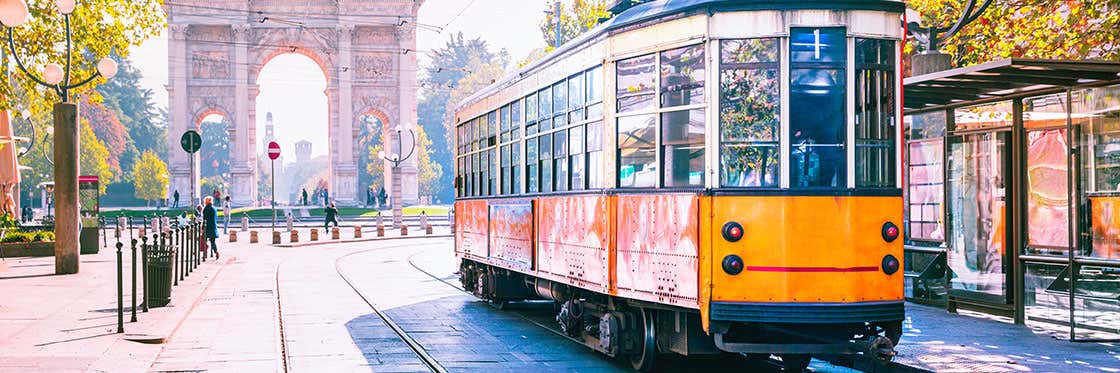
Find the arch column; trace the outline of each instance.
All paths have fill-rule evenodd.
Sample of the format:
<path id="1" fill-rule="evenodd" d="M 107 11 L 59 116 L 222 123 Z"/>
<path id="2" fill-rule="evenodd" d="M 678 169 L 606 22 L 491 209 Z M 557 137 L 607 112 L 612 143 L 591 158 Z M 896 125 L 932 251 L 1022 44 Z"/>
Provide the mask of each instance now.
<path id="1" fill-rule="evenodd" d="M 179 24 L 171 24 L 169 28 L 168 50 L 169 56 L 168 72 L 170 77 L 183 77 L 172 79 L 167 87 L 170 105 L 168 134 L 167 138 L 169 182 L 167 197 L 172 198 L 176 191 L 180 196 L 180 206 L 189 205 L 191 200 L 190 190 L 192 182 L 198 179 L 197 169 L 192 176 L 190 165 L 191 157 L 181 149 L 179 138 L 187 130 L 193 128 L 189 115 L 189 95 L 187 83 L 188 66 L 187 47 L 187 40 L 189 36 L 189 25 Z"/>
<path id="2" fill-rule="evenodd" d="M 233 37 L 236 42 L 234 48 L 234 73 L 235 85 L 234 90 L 235 112 L 233 120 L 236 131 L 240 136 L 236 136 L 231 147 L 230 186 L 229 194 L 233 203 L 237 205 L 251 205 L 257 201 L 257 179 L 255 159 L 255 135 L 251 129 L 255 127 L 255 97 L 259 90 L 255 86 L 250 88 L 250 82 L 248 56 L 248 42 L 251 29 L 249 25 L 233 25 Z"/>
<path id="3" fill-rule="evenodd" d="M 331 130 L 330 139 L 332 143 L 331 156 L 331 183 L 330 187 L 333 198 L 338 204 L 346 206 L 355 206 L 359 204 L 357 189 L 357 168 L 353 142 L 353 126 L 356 119 L 353 113 L 353 73 L 351 68 L 353 63 L 352 44 L 354 25 L 341 25 L 335 28 L 338 36 L 338 54 L 337 61 L 331 74 L 337 77 L 331 80 L 331 86 L 328 90 L 328 101 L 331 108 Z"/>

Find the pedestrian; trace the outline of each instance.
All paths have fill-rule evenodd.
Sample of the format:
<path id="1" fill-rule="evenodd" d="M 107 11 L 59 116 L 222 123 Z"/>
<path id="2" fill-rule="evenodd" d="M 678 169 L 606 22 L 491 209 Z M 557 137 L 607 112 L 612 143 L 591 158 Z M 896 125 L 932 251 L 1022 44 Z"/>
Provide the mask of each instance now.
<path id="1" fill-rule="evenodd" d="M 176 190 L 175 189 L 173 196 L 174 204 L 174 208 L 176 208 L 176 210 L 179 206 L 180 195 L 178 191 Z"/>
<path id="2" fill-rule="evenodd" d="M 204 199 L 205 207 L 202 214 L 205 226 L 205 235 L 207 240 L 208 240 L 211 251 L 216 259 L 220 259 L 220 255 L 216 243 L 217 234 L 216 211 L 213 205 L 213 198 L 209 196 Z"/>
<path id="3" fill-rule="evenodd" d="M 308 193 L 305 187 L 302 190 L 302 197 L 301 199 L 302 205 L 307 206 L 308 202 Z"/>
<path id="4" fill-rule="evenodd" d="M 325 210 L 325 214 L 324 231 L 331 225 L 329 224 L 333 222 L 336 227 L 340 226 L 339 225 L 337 218 L 338 211 L 333 203 L 330 203 Z"/>
<path id="5" fill-rule="evenodd" d="M 224 227 L 223 234 L 228 234 L 228 229 L 231 218 L 231 198 L 226 194 L 224 201 L 223 210 L 225 221 Z"/>

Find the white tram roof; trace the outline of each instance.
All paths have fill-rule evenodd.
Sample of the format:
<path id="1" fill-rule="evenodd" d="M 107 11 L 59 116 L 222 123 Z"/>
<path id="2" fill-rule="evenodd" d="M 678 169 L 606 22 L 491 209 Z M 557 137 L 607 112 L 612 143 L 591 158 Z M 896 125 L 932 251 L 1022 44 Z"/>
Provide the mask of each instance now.
<path id="1" fill-rule="evenodd" d="M 886 0 L 656 0 L 638 4 L 625 10 L 584 33 L 541 58 L 517 69 L 500 80 L 480 90 L 460 102 L 455 111 L 460 111 L 466 107 L 526 77 L 587 44 L 591 41 L 615 31 L 646 22 L 691 12 L 698 13 L 705 11 L 709 13 L 734 11 L 769 10 L 821 9 L 842 10 L 872 10 L 896 12 L 901 13 L 905 8 L 904 1 Z"/>

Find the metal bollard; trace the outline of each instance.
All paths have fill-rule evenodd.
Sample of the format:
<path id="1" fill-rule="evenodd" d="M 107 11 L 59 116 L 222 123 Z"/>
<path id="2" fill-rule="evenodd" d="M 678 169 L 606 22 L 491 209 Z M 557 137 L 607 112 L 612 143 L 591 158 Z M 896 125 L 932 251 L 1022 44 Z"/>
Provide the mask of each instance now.
<path id="1" fill-rule="evenodd" d="M 136 266 L 137 240 L 133 239 L 131 241 L 131 258 L 132 262 L 131 269 L 131 280 L 132 278 L 131 286 L 131 322 L 137 322 L 136 312 L 137 304 L 136 296 L 137 286 Z"/>
<path id="2" fill-rule="evenodd" d="M 428 221 L 428 216 L 427 216 L 425 211 L 422 211 L 420 217 L 420 225 L 421 229 L 425 229 L 423 228 L 429 226 Z"/>
<path id="3" fill-rule="evenodd" d="M 241 229 L 242 231 L 246 231 L 248 230 L 249 218 L 245 215 L 244 214 L 241 220 Z"/>
<path id="4" fill-rule="evenodd" d="M 141 247 L 141 260 L 142 282 L 143 294 L 144 294 L 142 306 L 143 306 L 143 312 L 149 312 L 149 293 L 148 289 L 149 283 L 149 278 L 147 269 L 148 259 L 148 235 L 142 235 L 141 238 L 142 242 Z"/>
<path id="5" fill-rule="evenodd" d="M 293 230 L 293 226 L 294 220 L 293 214 L 289 213 L 287 216 L 286 221 L 286 226 L 288 231 L 292 231 Z"/>
<path id="6" fill-rule="evenodd" d="M 98 223 L 101 228 L 102 243 L 102 247 L 108 247 L 107 244 L 107 237 L 108 227 L 105 223 L 103 218 L 99 217 L 98 219 Z M 119 229 L 118 232 L 117 238 L 119 239 Z"/>
<path id="7" fill-rule="evenodd" d="M 172 255 L 172 259 L 175 261 L 172 270 L 174 271 L 172 274 L 173 286 L 177 286 L 179 278 L 180 271 L 178 266 L 179 262 L 178 258 L 179 252 L 175 250 Z M 174 249 L 172 245 L 168 241 L 168 236 L 166 232 L 161 232 L 160 237 L 161 247 L 165 250 L 170 249 Z"/>
<path id="8" fill-rule="evenodd" d="M 117 333 L 124 333 L 124 326 L 123 328 L 124 321 L 123 298 L 123 265 L 122 250 L 123 244 L 118 241 L 116 245 L 117 268 L 118 314 Z"/>

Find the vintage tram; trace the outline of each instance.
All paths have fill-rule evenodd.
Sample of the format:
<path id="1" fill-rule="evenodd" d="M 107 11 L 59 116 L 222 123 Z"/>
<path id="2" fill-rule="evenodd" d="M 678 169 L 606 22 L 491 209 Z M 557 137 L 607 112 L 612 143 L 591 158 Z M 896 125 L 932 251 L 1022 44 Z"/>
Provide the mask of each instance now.
<path id="1" fill-rule="evenodd" d="M 543 298 L 557 300 L 559 329 L 607 355 L 626 357 L 636 370 L 649 370 L 658 354 L 675 353 L 685 355 L 738 353 L 779 356 L 788 368 L 802 370 L 813 354 L 862 354 L 889 360 L 900 337 L 904 313 L 901 228 L 902 207 L 899 139 L 901 135 L 900 71 L 903 2 L 879 0 L 772 0 L 768 1 L 662 0 L 632 5 L 618 1 L 614 17 L 558 49 L 464 100 L 456 110 L 456 151 L 455 254 L 461 261 L 462 284 L 480 297 L 496 302 Z"/>

